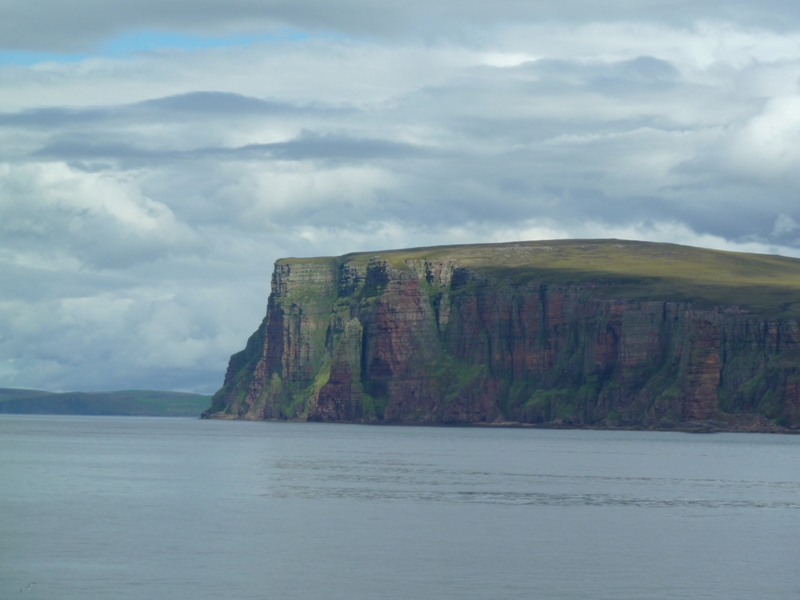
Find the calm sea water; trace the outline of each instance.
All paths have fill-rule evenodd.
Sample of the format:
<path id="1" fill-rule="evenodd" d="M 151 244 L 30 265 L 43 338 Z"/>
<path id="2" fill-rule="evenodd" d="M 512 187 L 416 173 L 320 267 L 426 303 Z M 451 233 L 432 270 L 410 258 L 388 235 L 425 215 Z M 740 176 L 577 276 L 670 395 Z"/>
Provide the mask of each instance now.
<path id="1" fill-rule="evenodd" d="M 209 421 L 182 419 L 2 415 L 0 419 L 0 598 L 59 599 L 462 599 L 571 598 L 614 599 L 784 599 L 800 597 L 800 436 L 398 427 Z"/>

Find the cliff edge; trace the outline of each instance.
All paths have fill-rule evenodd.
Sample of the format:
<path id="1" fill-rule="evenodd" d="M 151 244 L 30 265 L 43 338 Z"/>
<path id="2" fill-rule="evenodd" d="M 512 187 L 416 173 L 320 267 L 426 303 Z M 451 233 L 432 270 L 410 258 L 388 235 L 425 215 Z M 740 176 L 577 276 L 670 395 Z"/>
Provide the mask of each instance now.
<path id="1" fill-rule="evenodd" d="M 613 240 L 564 240 L 423 248 L 308 259 L 282 259 L 276 262 L 265 318 L 244 349 L 231 357 L 225 380 L 203 417 L 223 418 L 450 424 L 527 424 L 556 427 L 622 427 L 662 429 L 780 431 L 800 430 L 800 260 L 776 256 L 722 252 L 675 245 Z"/>

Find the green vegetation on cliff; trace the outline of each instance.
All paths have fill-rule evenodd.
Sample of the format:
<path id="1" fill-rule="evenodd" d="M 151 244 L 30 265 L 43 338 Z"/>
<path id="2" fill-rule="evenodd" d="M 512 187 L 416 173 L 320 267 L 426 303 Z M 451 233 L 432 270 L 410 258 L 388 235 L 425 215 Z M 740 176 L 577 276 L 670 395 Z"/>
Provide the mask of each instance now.
<path id="1" fill-rule="evenodd" d="M 409 269 L 409 263 L 415 261 L 452 261 L 457 265 L 500 281 L 525 282 L 533 279 L 552 284 L 596 284 L 605 298 L 615 299 L 670 300 L 691 302 L 696 306 L 737 306 L 755 315 L 800 317 L 800 259 L 779 256 L 721 251 L 672 244 L 610 240 L 563 240 L 428 247 L 348 254 L 338 258 L 287 258 L 279 260 L 278 265 L 337 261 L 364 268 L 375 257 L 386 261 L 395 269 Z"/>
<path id="2" fill-rule="evenodd" d="M 285 258 L 276 262 L 266 318 L 243 352 L 233 355 L 224 384 L 205 417 L 261 419 L 310 419 L 334 421 L 443 423 L 515 422 L 559 426 L 620 426 L 671 428 L 687 422 L 715 422 L 722 428 L 763 429 L 800 426 L 800 259 L 726 252 L 674 245 L 612 240 L 564 240 L 423 248 L 360 253 L 324 258 Z"/>

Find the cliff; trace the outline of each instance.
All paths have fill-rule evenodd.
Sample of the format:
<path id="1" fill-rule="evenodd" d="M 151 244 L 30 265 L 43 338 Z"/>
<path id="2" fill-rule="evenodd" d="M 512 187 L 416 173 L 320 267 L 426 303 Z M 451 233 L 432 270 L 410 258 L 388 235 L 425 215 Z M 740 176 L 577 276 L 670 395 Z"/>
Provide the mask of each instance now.
<path id="1" fill-rule="evenodd" d="M 203 417 L 223 418 L 454 424 L 535 424 L 546 426 L 776 431 L 800 429 L 800 259 L 721 252 L 673 245 L 611 240 L 569 240 L 426 248 L 309 259 L 281 259 L 275 265 L 266 316 L 244 350 L 232 356 L 224 383 Z"/>

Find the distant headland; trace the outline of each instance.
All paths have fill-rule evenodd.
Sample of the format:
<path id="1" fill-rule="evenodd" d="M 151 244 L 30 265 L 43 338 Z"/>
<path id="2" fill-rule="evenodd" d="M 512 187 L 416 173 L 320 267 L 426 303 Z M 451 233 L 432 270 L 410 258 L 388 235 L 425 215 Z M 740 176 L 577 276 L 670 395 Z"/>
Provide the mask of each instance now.
<path id="1" fill-rule="evenodd" d="M 0 413 L 23 414 L 101 415 L 118 416 L 197 416 L 208 407 L 211 397 L 202 395 L 176 392 L 133 390 L 109 392 L 76 392 L 56 393 L 37 390 L 0 388 Z"/>
<path id="2" fill-rule="evenodd" d="M 504 425 L 716 431 L 794 431 L 800 429 L 800 260 L 786 257 L 725 252 L 669 244 L 608 240 L 562 240 L 422 248 L 351 254 L 338 257 L 277 260 L 266 316 L 242 352 L 232 355 L 223 385 L 203 417 L 229 419 L 278 419 L 378 423 Z"/>

